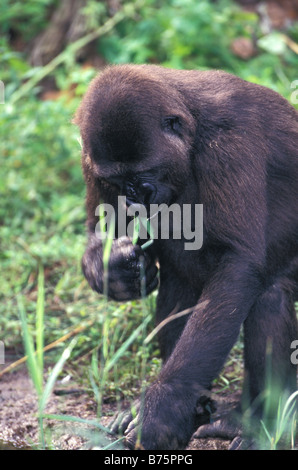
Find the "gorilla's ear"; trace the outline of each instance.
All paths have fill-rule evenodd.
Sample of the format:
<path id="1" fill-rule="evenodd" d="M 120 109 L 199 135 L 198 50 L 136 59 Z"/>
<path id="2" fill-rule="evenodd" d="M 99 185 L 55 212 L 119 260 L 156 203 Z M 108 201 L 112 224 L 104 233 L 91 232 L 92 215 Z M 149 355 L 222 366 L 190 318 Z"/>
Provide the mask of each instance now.
<path id="1" fill-rule="evenodd" d="M 162 123 L 162 127 L 165 131 L 176 135 L 181 136 L 182 126 L 181 120 L 179 116 L 167 116 L 163 118 Z"/>

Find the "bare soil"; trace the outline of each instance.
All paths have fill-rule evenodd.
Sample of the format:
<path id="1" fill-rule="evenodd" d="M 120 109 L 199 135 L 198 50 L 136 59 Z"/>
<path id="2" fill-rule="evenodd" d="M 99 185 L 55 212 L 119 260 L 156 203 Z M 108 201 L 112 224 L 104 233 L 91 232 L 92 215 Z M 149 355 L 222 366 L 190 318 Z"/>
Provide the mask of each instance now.
<path id="1" fill-rule="evenodd" d="M 0 449 L 16 450 L 21 449 L 34 449 L 39 443 L 39 429 L 37 417 L 37 397 L 25 366 L 20 369 L 10 373 L 4 374 L 0 381 Z M 49 414 L 70 415 L 76 417 L 88 419 L 96 419 L 97 415 L 95 402 L 84 389 L 72 383 L 66 394 L 56 395 L 54 390 L 45 412 Z M 81 449 L 86 447 L 87 439 L 82 435 L 82 425 L 53 421 L 47 421 L 48 428 L 51 432 L 51 442 L 54 448 L 68 450 Z M 217 450 L 228 449 L 229 441 L 217 439 L 192 439 L 187 450 Z M 103 404 L 103 416 L 100 422 L 106 427 L 116 409 L 116 403 Z M 234 404 L 235 396 L 226 403 L 228 407 Z"/>

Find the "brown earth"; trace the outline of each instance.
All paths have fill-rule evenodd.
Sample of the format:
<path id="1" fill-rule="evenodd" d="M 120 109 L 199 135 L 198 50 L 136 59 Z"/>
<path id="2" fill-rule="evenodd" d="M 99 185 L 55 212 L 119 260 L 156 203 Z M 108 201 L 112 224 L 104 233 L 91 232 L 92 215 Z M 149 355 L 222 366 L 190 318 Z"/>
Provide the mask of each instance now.
<path id="1" fill-rule="evenodd" d="M 37 397 L 25 366 L 20 369 L 3 375 L 0 380 L 0 449 L 31 449 L 37 447 L 39 440 L 39 429 L 37 417 Z M 57 388 L 52 395 L 46 409 L 47 414 L 69 415 L 86 419 L 97 419 L 95 402 L 84 389 L 71 382 L 63 390 L 62 395 L 57 395 L 62 386 L 57 383 Z M 51 433 L 50 442 L 54 448 L 68 450 L 81 449 L 87 446 L 93 448 L 100 448 L 97 442 L 87 445 L 91 435 L 90 430 L 88 437 L 82 436 L 82 432 L 87 432 L 87 427 L 81 424 L 52 421 L 47 420 L 47 428 Z M 228 449 L 229 441 L 217 439 L 192 439 L 188 448 L 190 450 L 211 450 Z M 106 426 L 117 407 L 115 403 L 103 405 L 101 423 Z M 107 443 L 112 442 L 109 438 L 101 436 L 101 442 Z"/>

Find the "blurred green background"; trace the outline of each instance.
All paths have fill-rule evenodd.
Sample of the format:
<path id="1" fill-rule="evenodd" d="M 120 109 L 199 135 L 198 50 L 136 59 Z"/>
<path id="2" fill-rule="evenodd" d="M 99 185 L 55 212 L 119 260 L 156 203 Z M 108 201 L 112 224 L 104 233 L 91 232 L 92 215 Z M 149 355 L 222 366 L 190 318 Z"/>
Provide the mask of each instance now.
<path id="1" fill-rule="evenodd" d="M 45 344 L 55 340 L 80 324 L 94 318 L 94 323 L 81 334 L 74 354 L 78 362 L 89 355 L 100 342 L 99 326 L 107 308 L 104 300 L 90 290 L 81 273 L 80 261 L 86 241 L 84 204 L 85 190 L 80 167 L 80 148 L 77 128 L 71 124 L 72 117 L 90 81 L 103 66 L 109 63 L 158 63 L 168 67 L 201 69 L 214 68 L 223 69 L 250 81 L 270 87 L 294 102 L 292 82 L 298 79 L 298 10 L 296 0 L 261 2 L 247 0 L 239 3 L 229 0 L 144 0 L 140 1 L 52 0 L 2 0 L 0 6 L 0 79 L 4 85 L 4 103 L 0 104 L 0 257 L 1 261 L 0 282 L 0 339 L 5 342 L 6 352 L 18 355 L 23 351 L 17 299 L 21 295 L 30 322 L 34 322 L 37 294 L 38 269 L 41 264 L 45 271 Z M 114 306 L 111 322 L 121 322 L 121 333 L 118 340 L 123 342 L 140 322 L 143 314 L 138 301 Z M 133 365 L 122 369 L 123 384 L 127 387 L 137 374 Z M 125 360 L 138 353 L 137 341 L 126 353 Z M 149 372 L 153 372 L 159 361 L 152 361 Z M 155 357 L 156 345 L 152 342 L 150 353 Z M 154 302 L 154 294 L 148 302 L 150 309 Z"/>

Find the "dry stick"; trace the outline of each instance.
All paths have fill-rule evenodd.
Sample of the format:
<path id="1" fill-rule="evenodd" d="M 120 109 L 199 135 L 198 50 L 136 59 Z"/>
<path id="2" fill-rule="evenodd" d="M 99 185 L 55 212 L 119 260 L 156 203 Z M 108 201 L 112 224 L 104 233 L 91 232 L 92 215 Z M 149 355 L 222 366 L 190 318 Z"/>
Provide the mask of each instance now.
<path id="1" fill-rule="evenodd" d="M 108 20 L 101 26 L 94 31 L 79 39 L 70 45 L 61 53 L 41 69 L 37 71 L 35 76 L 30 79 L 17 90 L 11 97 L 10 104 L 15 104 L 18 100 L 24 96 L 40 81 L 53 71 L 58 66 L 66 60 L 70 52 L 75 53 L 89 43 L 101 36 L 109 32 L 120 22 L 125 18 L 134 16 L 138 9 L 142 7 L 144 3 L 144 0 L 138 0 L 138 1 L 127 4 L 111 18 Z"/>
<path id="2" fill-rule="evenodd" d="M 297 54 L 298 54 L 298 44 L 295 42 L 290 38 L 284 34 L 281 34 L 282 38 L 288 47 Z"/>
<path id="3" fill-rule="evenodd" d="M 83 326 L 80 326 L 51 343 L 44 347 L 43 350 L 44 352 L 49 350 L 52 349 L 57 346 L 61 343 L 76 335 L 90 326 L 94 323 L 94 320 L 90 321 L 85 325 Z M 12 370 L 23 363 L 28 359 L 28 356 L 24 356 L 10 365 L 0 372 L 0 378 L 6 373 Z M 35 353 L 36 355 L 36 350 Z"/>
<path id="4" fill-rule="evenodd" d="M 177 313 L 173 313 L 171 314 L 160 323 L 157 326 L 145 339 L 144 342 L 145 345 L 149 343 L 156 334 L 168 323 L 181 317 L 189 314 L 193 312 L 195 308 L 201 307 L 199 309 L 203 309 L 208 305 L 209 301 L 207 300 L 203 302 L 202 302 L 196 307 L 191 307 Z"/>
<path id="5" fill-rule="evenodd" d="M 159 324 L 157 326 L 145 339 L 144 342 L 145 345 L 149 343 L 156 334 L 168 323 L 181 317 L 191 313 L 195 309 L 192 307 L 176 313 L 173 313 Z M 94 319 L 83 326 L 80 326 L 58 339 L 43 348 L 43 352 L 50 350 L 71 337 L 81 332 L 94 323 Z M 28 356 L 25 356 L 11 364 L 2 371 L 0 373 L 0 378 L 6 373 L 12 370 L 23 363 L 27 360 Z M 199 307 L 204 309 L 210 301 L 205 301 L 200 303 Z"/>

